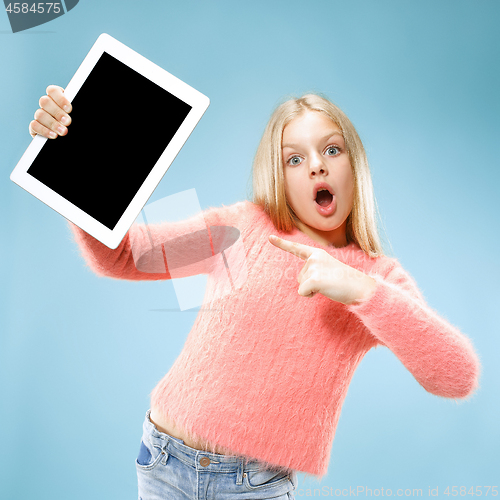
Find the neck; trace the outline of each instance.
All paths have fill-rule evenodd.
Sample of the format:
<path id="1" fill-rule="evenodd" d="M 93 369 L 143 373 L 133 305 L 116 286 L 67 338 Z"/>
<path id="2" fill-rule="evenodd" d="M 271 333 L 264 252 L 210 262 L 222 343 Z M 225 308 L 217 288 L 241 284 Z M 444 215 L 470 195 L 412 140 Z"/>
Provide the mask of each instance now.
<path id="1" fill-rule="evenodd" d="M 300 221 L 297 221 L 297 225 L 298 229 L 315 241 L 326 247 L 334 246 L 335 247 L 343 247 L 348 245 L 346 234 L 346 220 L 342 225 L 335 229 L 330 231 L 323 231 L 307 225 Z"/>

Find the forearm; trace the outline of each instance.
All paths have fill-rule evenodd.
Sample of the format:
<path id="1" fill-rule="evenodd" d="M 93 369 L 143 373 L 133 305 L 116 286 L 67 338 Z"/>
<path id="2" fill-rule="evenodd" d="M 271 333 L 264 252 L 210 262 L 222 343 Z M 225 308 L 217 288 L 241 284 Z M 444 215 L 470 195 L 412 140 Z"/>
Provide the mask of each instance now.
<path id="1" fill-rule="evenodd" d="M 132 280 L 161 280 L 186 277 L 209 272 L 213 250 L 212 233 L 206 223 L 202 213 L 190 219 L 183 221 L 150 225 L 134 224 L 116 249 L 111 249 L 76 226 L 70 223 L 70 227 L 86 262 L 95 273 L 101 276 Z M 213 228 L 219 241 L 227 233 L 216 227 Z"/>
<path id="2" fill-rule="evenodd" d="M 155 254 L 154 259 L 157 263 L 149 263 L 149 272 L 141 272 L 141 265 L 137 266 L 135 261 L 130 242 L 130 231 L 125 236 L 116 249 L 111 249 L 78 227 L 71 223 L 68 224 L 80 249 L 82 256 L 89 267 L 96 275 L 119 279 L 138 280 L 151 280 L 168 279 L 168 276 L 162 253 L 160 248 Z M 136 241 L 136 248 L 140 250 L 141 246 L 140 242 L 143 242 L 142 246 L 150 245 L 146 234 L 141 234 L 141 229 L 135 228 L 130 230 L 134 232 L 134 238 Z M 142 271 L 144 271 L 146 266 L 142 265 Z M 153 255 L 149 260 L 153 261 Z"/>
<path id="3" fill-rule="evenodd" d="M 480 363 L 469 339 L 425 304 L 394 284 L 384 282 L 382 278 L 377 277 L 376 288 L 367 300 L 348 306 L 366 326 L 368 330 L 394 353 L 427 391 L 437 395 L 453 398 L 462 398 L 472 394 L 477 387 L 480 369 Z"/>

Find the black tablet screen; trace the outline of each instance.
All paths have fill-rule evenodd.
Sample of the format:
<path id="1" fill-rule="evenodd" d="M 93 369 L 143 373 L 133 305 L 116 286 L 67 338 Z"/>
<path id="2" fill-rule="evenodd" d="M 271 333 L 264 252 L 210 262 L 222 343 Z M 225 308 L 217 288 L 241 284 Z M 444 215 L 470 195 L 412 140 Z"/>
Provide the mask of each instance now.
<path id="1" fill-rule="evenodd" d="M 191 109 L 190 105 L 179 99 L 105 52 L 104 52 L 73 100 L 71 116 L 72 122 L 66 135 L 46 142 L 27 172 L 41 182 L 110 229 L 113 229 Z"/>

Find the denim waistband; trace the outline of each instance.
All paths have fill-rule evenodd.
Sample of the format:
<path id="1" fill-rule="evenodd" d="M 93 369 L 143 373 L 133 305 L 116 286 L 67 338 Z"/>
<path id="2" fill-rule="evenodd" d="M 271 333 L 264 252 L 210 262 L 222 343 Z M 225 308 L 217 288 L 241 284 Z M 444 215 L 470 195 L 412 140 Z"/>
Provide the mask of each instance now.
<path id="1" fill-rule="evenodd" d="M 143 439 L 147 439 L 154 446 L 164 451 L 168 454 L 172 454 L 181 461 L 197 470 L 219 472 L 238 472 L 241 474 L 246 471 L 257 471 L 274 467 L 261 461 L 242 456 L 223 455 L 195 449 L 188 446 L 180 439 L 159 431 L 150 420 L 151 409 L 148 409 L 143 425 Z M 295 471 L 289 470 L 290 474 Z"/>

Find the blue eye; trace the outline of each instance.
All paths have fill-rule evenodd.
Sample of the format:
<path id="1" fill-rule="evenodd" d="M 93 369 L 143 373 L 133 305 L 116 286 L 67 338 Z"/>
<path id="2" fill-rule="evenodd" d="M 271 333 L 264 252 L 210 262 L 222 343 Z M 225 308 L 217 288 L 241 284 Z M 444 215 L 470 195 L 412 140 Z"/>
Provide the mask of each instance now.
<path id="1" fill-rule="evenodd" d="M 332 150 L 335 151 L 332 155 L 333 156 L 335 156 L 340 153 L 340 149 L 336 147 L 331 146 L 333 147 L 328 147 L 327 152 L 332 151 Z"/>
<path id="2" fill-rule="evenodd" d="M 299 165 L 301 162 L 301 158 L 297 156 L 294 156 L 288 160 L 288 163 L 292 165 Z M 298 162 L 294 161 L 297 160 L 298 160 Z"/>

